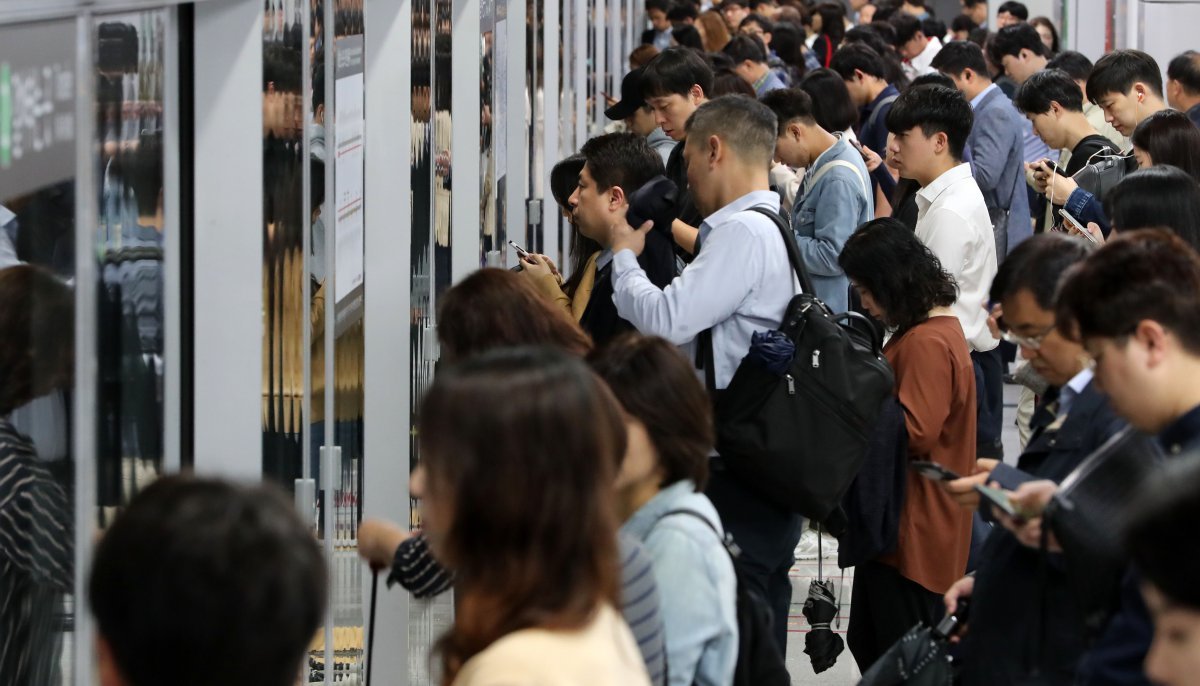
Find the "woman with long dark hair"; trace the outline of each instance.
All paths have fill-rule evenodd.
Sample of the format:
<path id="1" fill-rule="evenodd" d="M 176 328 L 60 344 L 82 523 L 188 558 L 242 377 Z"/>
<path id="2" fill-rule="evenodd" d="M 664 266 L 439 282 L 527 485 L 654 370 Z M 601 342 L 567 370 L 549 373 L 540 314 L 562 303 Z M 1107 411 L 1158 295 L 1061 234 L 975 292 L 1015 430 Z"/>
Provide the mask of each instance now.
<path id="1" fill-rule="evenodd" d="M 809 72 L 797 86 L 811 97 L 813 105 L 813 115 L 818 125 L 830 133 L 842 135 L 854 140 L 853 126 L 857 123 L 859 112 L 852 100 L 844 79 L 837 73 L 827 68 L 823 68 Z"/>
<path id="2" fill-rule="evenodd" d="M 814 19 L 819 19 L 818 35 L 812 47 L 822 67 L 829 67 L 834 54 L 843 41 L 846 32 L 845 21 L 845 7 L 839 2 L 826 2 L 817 6 L 813 15 Z"/>
<path id="3" fill-rule="evenodd" d="M 897 395 L 904 410 L 910 460 L 936 462 L 959 474 L 972 474 L 975 466 L 976 396 L 975 374 L 963 330 L 951 308 L 959 295 L 953 278 L 914 233 L 897 220 L 886 218 L 865 223 L 845 244 L 839 262 L 860 296 L 864 308 L 892 331 L 883 353 L 895 371 Z M 936 484 L 908 470 L 895 551 L 857 566 L 847 644 L 864 671 L 916 623 L 936 624 L 944 614 L 942 597 L 965 572 L 973 519 Z"/>
<path id="4" fill-rule="evenodd" d="M 484 354 L 441 372 L 423 403 L 419 431 L 423 459 L 413 476 L 413 493 L 422 499 L 423 523 L 435 555 L 457 574 L 454 626 L 437 642 L 444 686 L 504 683 L 587 683 L 599 686 L 650 685 L 632 634 L 616 610 L 620 585 L 612 483 L 627 441 L 621 408 L 605 385 L 579 359 L 551 349 L 510 349 Z M 574 427 L 553 441 L 543 439 L 565 426 Z"/>
<path id="5" fill-rule="evenodd" d="M 1150 228 L 1164 228 L 1176 234 L 1194 248 L 1200 251 L 1200 228 L 1196 221 L 1200 214 L 1200 186 L 1189 174 L 1172 165 L 1155 165 L 1129 174 L 1105 195 L 1103 205 L 1113 231 L 1120 232 Z"/>
<path id="6" fill-rule="evenodd" d="M 1133 152 L 1140 169 L 1163 165 L 1175 166 L 1189 174 L 1195 181 L 1200 182 L 1200 131 L 1183 112 L 1167 109 L 1152 114 L 1138 124 L 1131 137 Z"/>

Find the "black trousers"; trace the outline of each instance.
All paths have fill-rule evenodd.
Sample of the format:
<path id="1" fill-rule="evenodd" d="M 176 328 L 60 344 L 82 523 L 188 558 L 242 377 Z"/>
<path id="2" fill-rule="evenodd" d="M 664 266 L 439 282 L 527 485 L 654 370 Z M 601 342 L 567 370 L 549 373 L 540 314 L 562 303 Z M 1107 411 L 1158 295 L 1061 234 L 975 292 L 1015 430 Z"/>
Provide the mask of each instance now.
<path id="1" fill-rule="evenodd" d="M 850 617 L 847 638 L 847 644 L 861 671 L 865 672 L 911 629 L 919 623 L 935 626 L 945 615 L 943 596 L 932 592 L 904 577 L 892 566 L 872 561 L 857 566 L 854 574 Z"/>
<path id="2" fill-rule="evenodd" d="M 772 612 L 771 635 L 777 642 L 781 655 L 786 655 L 788 619 L 792 597 L 792 589 L 789 572 L 795 561 L 794 551 L 802 532 L 803 518 L 799 515 L 772 505 L 724 469 L 719 458 L 714 458 L 706 494 L 713 503 L 727 532 L 731 533 L 742 553 L 735 562 L 745 581 L 751 585 L 766 598 Z"/>
<path id="3" fill-rule="evenodd" d="M 975 372 L 977 400 L 977 456 L 999 459 L 1003 459 L 1003 447 L 1001 439 L 1003 423 L 1003 372 L 1002 351 L 998 348 L 985 352 L 972 352 L 971 356 Z"/>

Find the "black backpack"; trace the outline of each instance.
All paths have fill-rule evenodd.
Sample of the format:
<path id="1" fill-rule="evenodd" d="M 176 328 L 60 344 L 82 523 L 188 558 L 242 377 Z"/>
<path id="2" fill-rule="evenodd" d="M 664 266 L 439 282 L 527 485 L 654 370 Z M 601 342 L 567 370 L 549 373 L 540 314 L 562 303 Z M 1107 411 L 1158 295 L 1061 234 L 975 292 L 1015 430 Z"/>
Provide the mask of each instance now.
<path id="1" fill-rule="evenodd" d="M 783 657 L 772 636 L 772 613 L 766 599 L 755 589 L 743 581 L 743 574 L 736 562 L 740 552 L 729 533 L 722 537 L 709 520 L 697 512 L 686 509 L 676 509 L 663 514 L 659 519 L 675 515 L 687 515 L 702 521 L 721 541 L 733 562 L 737 583 L 736 608 L 738 631 L 738 655 L 733 679 L 730 686 L 790 686 L 791 680 Z M 786 622 L 786 617 L 779 620 Z"/>
<path id="2" fill-rule="evenodd" d="M 710 329 L 701 335 L 700 346 L 708 387 L 715 396 L 717 449 L 728 469 L 745 483 L 778 506 L 824 523 L 837 509 L 865 459 L 869 435 L 886 398 L 894 393 L 894 373 L 881 352 L 883 336 L 868 318 L 852 311 L 834 316 L 815 295 L 790 229 L 776 211 L 757 207 L 752 210 L 771 218 L 779 230 L 795 273 L 804 292 L 792 298 L 779 329 L 795 344 L 795 355 L 786 374 L 781 377 L 743 358 L 726 390 L 716 394 Z"/>

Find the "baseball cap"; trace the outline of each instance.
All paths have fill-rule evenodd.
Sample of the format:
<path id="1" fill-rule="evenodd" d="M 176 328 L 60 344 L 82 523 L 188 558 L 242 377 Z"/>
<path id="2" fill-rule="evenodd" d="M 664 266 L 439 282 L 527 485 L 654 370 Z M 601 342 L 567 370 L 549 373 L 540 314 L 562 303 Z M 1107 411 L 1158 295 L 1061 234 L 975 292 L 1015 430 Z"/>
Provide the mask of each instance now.
<path id="1" fill-rule="evenodd" d="M 642 92 L 642 75 L 643 69 L 639 68 L 631 71 L 623 78 L 621 86 L 621 100 L 605 111 L 605 115 L 608 119 L 616 121 L 623 120 L 631 116 L 639 109 L 646 105 Z"/>

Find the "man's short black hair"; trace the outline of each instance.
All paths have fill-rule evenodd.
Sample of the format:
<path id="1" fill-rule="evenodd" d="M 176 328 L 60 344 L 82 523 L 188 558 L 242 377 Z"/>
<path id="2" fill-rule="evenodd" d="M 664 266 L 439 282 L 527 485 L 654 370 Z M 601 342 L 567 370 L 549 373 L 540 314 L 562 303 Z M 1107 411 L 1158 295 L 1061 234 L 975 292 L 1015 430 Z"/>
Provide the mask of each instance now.
<path id="1" fill-rule="evenodd" d="M 954 159 L 960 160 L 973 123 L 973 113 L 965 97 L 957 89 L 934 85 L 909 87 L 895 102 L 885 118 L 889 132 L 897 134 L 919 127 L 927 138 L 939 133 L 946 133 L 950 151 Z"/>
<path id="2" fill-rule="evenodd" d="M 615 186 L 621 187 L 628 195 L 655 177 L 664 173 L 662 158 L 649 145 L 645 137 L 629 132 L 600 135 L 585 142 L 580 151 L 585 159 L 590 174 L 596 185 L 597 191 L 605 191 Z"/>
<path id="3" fill-rule="evenodd" d="M 1049 51 L 1043 42 L 1036 28 L 1026 22 L 1004 27 L 987 42 L 988 48 L 988 56 L 994 64 L 1001 65 L 1004 56 L 1018 57 L 1022 49 L 1028 49 L 1036 56 L 1047 56 Z"/>
<path id="4" fill-rule="evenodd" d="M 956 90 L 955 82 L 949 77 L 939 71 L 934 71 L 917 77 L 908 85 L 908 89 L 916 88 L 922 86 L 941 86 Z"/>
<path id="5" fill-rule="evenodd" d="M 982 50 L 977 44 L 969 41 L 951 41 L 944 45 L 932 61 L 931 66 L 938 71 L 958 77 L 962 75 L 966 69 L 970 69 L 979 77 L 986 80 L 991 80 L 991 74 Z"/>
<path id="6" fill-rule="evenodd" d="M 1032 74 L 1019 89 L 1014 99 L 1014 104 L 1021 112 L 1035 115 L 1050 112 L 1052 102 L 1056 102 L 1065 110 L 1082 113 L 1083 105 L 1083 95 L 1076 81 L 1064 71 L 1053 69 L 1046 69 Z"/>
<path id="7" fill-rule="evenodd" d="M 736 65 L 748 60 L 757 63 L 767 63 L 767 53 L 763 42 L 756 36 L 740 34 L 732 38 L 722 51 L 726 55 L 733 59 Z"/>
<path id="8" fill-rule="evenodd" d="M 1006 13 L 1010 14 L 1022 22 L 1027 21 L 1029 17 L 1029 12 L 1027 7 L 1023 3 L 1011 0 L 1000 5 L 996 14 Z"/>
<path id="9" fill-rule="evenodd" d="M 753 13 L 758 13 L 760 7 L 777 7 L 778 3 L 774 0 L 750 0 L 748 7 Z"/>
<path id="10" fill-rule="evenodd" d="M 323 557 L 310 528 L 297 516 L 293 504 L 272 486 L 246 486 L 185 476 L 167 476 L 158 480 L 136 496 L 98 543 L 89 582 L 89 603 L 100 634 L 109 647 L 120 673 L 131 686 L 200 686 L 214 683 L 214 669 L 229 670 L 242 683 L 270 686 L 292 686 L 296 681 L 307 649 L 323 619 L 327 594 L 327 574 Z"/>
<path id="11" fill-rule="evenodd" d="M 981 4 L 987 5 L 988 0 L 962 0 L 963 6 L 967 8 L 973 8 Z"/>
<path id="12" fill-rule="evenodd" d="M 829 68 L 836 72 L 845 80 L 853 80 L 856 70 L 868 75 L 886 80 L 887 76 L 887 70 L 883 59 L 875 50 L 865 43 L 853 43 L 844 46 L 835 52 L 831 61 Z"/>
<path id="13" fill-rule="evenodd" d="M 1093 102 L 1098 102 L 1108 94 L 1126 94 L 1139 82 L 1145 84 L 1152 94 L 1161 99 L 1163 93 L 1162 78 L 1157 62 L 1148 54 L 1138 50 L 1126 49 L 1110 52 L 1097 61 L 1087 81 L 1087 96 Z"/>
<path id="14" fill-rule="evenodd" d="M 673 23 L 682 23 L 689 19 L 694 21 L 698 19 L 699 13 L 695 5 L 689 2 L 681 2 L 673 5 L 671 9 L 667 12 L 667 19 Z"/>
<path id="15" fill-rule="evenodd" d="M 948 32 L 945 22 L 932 16 L 922 20 L 922 32 L 928 37 L 936 37 L 940 40 L 944 40 Z"/>
<path id="16" fill-rule="evenodd" d="M 761 97 L 761 102 L 773 111 L 777 118 L 777 135 L 782 136 L 791 122 L 799 120 L 806 125 L 812 125 L 816 123 L 812 99 L 809 94 L 799 88 L 776 89 Z"/>
<path id="17" fill-rule="evenodd" d="M 977 29 L 978 25 L 968 16 L 964 14 L 959 14 L 951 20 L 950 30 L 956 32 L 963 31 L 968 33 Z"/>
<path id="18" fill-rule="evenodd" d="M 671 0 L 645 0 L 644 5 L 644 9 L 647 14 L 652 10 L 659 10 L 666 14 L 671 10 L 672 6 Z"/>
<path id="19" fill-rule="evenodd" d="M 751 24 L 759 26 L 766 33 L 772 33 L 774 28 L 773 23 L 764 16 L 756 13 L 751 13 L 744 18 L 739 25 L 739 30 L 744 27 Z"/>
<path id="20" fill-rule="evenodd" d="M 918 32 L 923 33 L 923 28 L 921 22 L 917 17 L 906 12 L 898 12 L 890 17 L 889 23 L 895 31 L 894 44 L 897 48 L 911 41 Z"/>
<path id="21" fill-rule="evenodd" d="M 642 76 L 643 97 L 648 101 L 652 98 L 674 95 L 686 96 L 696 85 L 700 86 L 706 97 L 711 93 L 713 80 L 713 71 L 703 58 L 691 49 L 677 46 L 668 48 L 657 56 L 646 66 Z"/>
<path id="22" fill-rule="evenodd" d="M 1053 312 L 1059 282 L 1064 272 L 1073 265 L 1082 261 L 1091 253 L 1091 243 L 1059 233 L 1043 233 L 1022 241 L 1001 263 L 990 289 L 990 298 L 994 303 L 1012 297 L 1022 290 L 1029 290 L 1040 308 Z"/>
<path id="23" fill-rule="evenodd" d="M 1174 333 L 1185 350 L 1193 356 L 1200 356 L 1200 256 L 1180 237 L 1164 229 L 1144 229 L 1120 233 L 1072 270 L 1063 283 L 1058 297 L 1056 318 L 1063 332 L 1073 332 L 1084 339 L 1097 337 L 1118 339 L 1132 334 L 1142 320 L 1152 320 Z"/>
<path id="24" fill-rule="evenodd" d="M 1174 58 L 1170 62 L 1167 71 L 1168 78 L 1178 82 L 1189 95 L 1200 95 L 1200 54 L 1193 50 L 1188 50 Z"/>
<path id="25" fill-rule="evenodd" d="M 1084 55 L 1076 51 L 1062 51 L 1049 60 L 1047 64 L 1047 69 L 1056 69 L 1066 72 L 1073 80 L 1086 82 L 1090 75 L 1094 66 L 1092 61 Z"/>
<path id="26" fill-rule="evenodd" d="M 1200 576 L 1200 551 L 1195 534 L 1195 525 L 1200 517 L 1200 460 L 1192 453 L 1187 456 L 1167 461 L 1160 471 L 1147 480 L 1131 503 L 1123 537 L 1133 562 L 1143 579 L 1163 594 L 1172 607 L 1182 607 L 1194 612 L 1200 611 L 1200 585 L 1195 582 Z"/>

